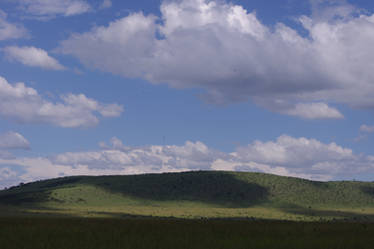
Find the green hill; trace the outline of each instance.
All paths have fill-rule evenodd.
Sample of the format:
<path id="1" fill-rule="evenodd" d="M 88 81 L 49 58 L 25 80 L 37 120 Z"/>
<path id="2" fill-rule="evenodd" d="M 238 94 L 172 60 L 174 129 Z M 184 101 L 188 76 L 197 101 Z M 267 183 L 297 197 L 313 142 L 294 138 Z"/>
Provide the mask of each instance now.
<path id="1" fill-rule="evenodd" d="M 258 173 L 203 171 L 193 172 L 135 175 L 129 176 L 82 176 L 66 177 L 30 183 L 0 191 L 0 211 L 3 216 L 26 214 L 24 215 L 51 215 L 121 217 L 132 216 L 149 216 L 191 218 L 207 217 L 212 218 L 247 218 L 305 220 L 336 219 L 349 219 L 374 220 L 374 183 L 341 181 L 337 182 L 322 182 Z"/>

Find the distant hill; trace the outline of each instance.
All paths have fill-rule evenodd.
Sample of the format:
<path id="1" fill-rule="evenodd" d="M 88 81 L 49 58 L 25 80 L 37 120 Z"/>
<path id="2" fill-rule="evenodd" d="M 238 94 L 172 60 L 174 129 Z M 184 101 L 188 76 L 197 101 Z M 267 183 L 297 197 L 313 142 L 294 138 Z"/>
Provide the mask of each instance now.
<path id="1" fill-rule="evenodd" d="M 258 173 L 207 171 L 195 171 L 195 172 L 151 174 L 124 176 L 80 176 L 66 177 L 30 183 L 0 191 L 0 215 L 46 215 L 91 216 L 151 216 L 189 218 L 207 217 L 212 218 L 250 218 L 302 220 L 337 219 L 355 219 L 374 220 L 374 183 L 352 181 L 321 182 L 289 177 Z"/>

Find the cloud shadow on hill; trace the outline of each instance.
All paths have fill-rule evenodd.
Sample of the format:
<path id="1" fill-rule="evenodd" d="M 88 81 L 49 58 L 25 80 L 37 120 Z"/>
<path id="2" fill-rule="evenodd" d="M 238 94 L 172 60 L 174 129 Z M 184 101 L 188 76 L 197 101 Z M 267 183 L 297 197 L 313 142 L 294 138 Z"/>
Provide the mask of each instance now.
<path id="1" fill-rule="evenodd" d="M 232 173 L 220 172 L 198 171 L 200 172 L 172 173 L 156 174 L 138 175 L 129 177 L 125 176 L 109 176 L 98 179 L 101 181 L 95 181 L 95 185 L 101 187 L 107 191 L 115 193 L 120 193 L 124 195 L 148 200 L 161 201 L 197 201 L 209 204 L 213 204 L 222 206 L 235 208 L 242 207 L 247 207 L 267 201 L 269 193 L 267 189 L 257 184 L 246 182 L 236 178 Z"/>
<path id="2" fill-rule="evenodd" d="M 362 186 L 361 189 L 364 193 L 374 198 L 374 187 L 372 186 Z"/>
<path id="3" fill-rule="evenodd" d="M 81 176 L 55 179 L 28 184 L 14 189 L 5 193 L 0 194 L 0 204 L 11 205 L 43 206 L 43 202 L 51 201 L 58 202 L 64 202 L 56 199 L 49 195 L 52 189 L 70 187 L 79 184 L 95 186 L 104 190 L 110 193 L 121 194 L 128 197 L 132 197 L 149 201 L 192 201 L 232 208 L 243 208 L 252 206 L 267 201 L 269 193 L 267 189 L 257 184 L 246 182 L 236 178 L 234 175 L 227 172 L 203 171 L 195 172 L 152 174 L 125 176 L 112 176 L 90 177 Z"/>

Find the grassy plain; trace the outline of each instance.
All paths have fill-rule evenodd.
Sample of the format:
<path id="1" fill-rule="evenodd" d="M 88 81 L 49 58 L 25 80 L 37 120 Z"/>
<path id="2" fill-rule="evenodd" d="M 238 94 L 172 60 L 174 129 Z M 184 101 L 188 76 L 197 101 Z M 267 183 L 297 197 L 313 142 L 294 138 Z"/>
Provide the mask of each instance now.
<path id="1" fill-rule="evenodd" d="M 0 241 L 2 249 L 67 249 L 120 249 L 158 249 L 192 249 L 247 249 L 251 248 L 264 249 L 291 249 L 295 248 L 302 249 L 350 249 L 373 248 L 374 242 L 374 224 L 369 223 L 329 222 L 324 223 L 306 222 L 259 221 L 241 220 L 207 220 L 143 218 L 112 219 L 86 218 L 47 218 L 29 217 L 27 218 L 0 218 Z"/>

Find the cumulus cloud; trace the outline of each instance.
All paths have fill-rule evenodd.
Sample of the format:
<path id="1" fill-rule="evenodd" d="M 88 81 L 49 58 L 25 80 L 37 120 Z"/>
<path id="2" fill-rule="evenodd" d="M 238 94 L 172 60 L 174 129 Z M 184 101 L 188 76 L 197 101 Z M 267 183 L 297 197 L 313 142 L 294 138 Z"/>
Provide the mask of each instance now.
<path id="1" fill-rule="evenodd" d="M 76 167 L 83 166 L 95 169 L 125 170 L 136 173 L 173 171 L 190 170 L 211 170 L 258 171 L 283 175 L 304 177 L 305 178 L 325 180 L 340 177 L 346 177 L 363 172 L 374 172 L 374 160 L 369 156 L 354 154 L 351 149 L 342 147 L 334 143 L 326 144 L 314 139 L 298 138 L 282 135 L 274 141 L 263 142 L 258 140 L 246 146 L 237 148 L 233 153 L 226 153 L 209 148 L 202 142 L 187 142 L 181 146 L 172 145 L 162 146 L 129 147 L 124 145 L 119 139 L 113 138 L 110 145 L 101 142 L 102 150 L 96 151 L 75 153 L 73 152 L 61 154 L 50 160 L 57 164 L 68 165 Z"/>
<path id="2" fill-rule="evenodd" d="M 300 138 L 295 138 L 285 135 L 279 137 L 276 141 L 265 142 L 257 141 L 245 147 L 238 148 L 235 155 L 242 161 L 252 161 L 263 164 L 282 166 L 290 168 L 292 167 L 296 168 L 301 167 L 307 168 L 321 162 L 333 160 L 339 161 L 342 160 L 350 160 L 354 158 L 352 150 L 341 147 L 334 143 L 326 144 L 323 143 L 314 139 Z"/>
<path id="3" fill-rule="evenodd" d="M 374 131 L 374 126 L 371 126 L 363 124 L 363 125 L 360 126 L 360 131 L 362 132 L 369 133 L 373 133 Z"/>
<path id="4" fill-rule="evenodd" d="M 17 172 L 13 170 L 9 167 L 2 167 L 4 168 L 0 168 L 0 189 L 18 184 L 19 183 L 22 181 Z"/>
<path id="5" fill-rule="evenodd" d="M 352 179 L 355 175 L 374 173 L 374 156 L 353 153 L 351 149 L 340 146 L 334 143 L 324 143 L 315 139 L 299 138 L 284 135 L 279 137 L 274 141 L 256 141 L 246 146 L 239 147 L 232 154 L 215 150 L 198 141 L 194 142 L 188 141 L 182 145 L 153 145 L 138 147 L 125 146 L 122 141 L 115 137 L 111 139 L 109 144 L 101 142 L 99 151 L 68 152 L 49 157 L 0 159 L 0 166 L 15 165 L 23 169 L 23 173 L 18 174 L 18 180 L 27 181 L 69 175 L 97 175 L 177 172 L 195 170 L 209 170 L 254 171 L 319 180 L 342 179 Z"/>
<path id="6" fill-rule="evenodd" d="M 311 104 L 303 103 L 297 103 L 294 108 L 286 110 L 285 113 L 290 115 L 302 117 L 308 119 L 324 119 L 322 118 L 340 119 L 344 117 L 336 108 L 329 107 L 327 104 L 323 103 L 309 103 Z"/>
<path id="7" fill-rule="evenodd" d="M 354 139 L 355 142 L 359 142 L 368 138 L 368 134 L 373 133 L 374 131 L 374 126 L 370 126 L 370 125 L 363 124 L 362 126 L 361 124 L 359 131 L 360 131 L 357 137 L 355 138 Z"/>
<path id="8" fill-rule="evenodd" d="M 324 118 L 343 118 L 342 114 L 330 105 L 337 104 L 345 104 L 355 108 L 370 109 L 374 108 L 374 75 L 372 58 L 374 54 L 373 46 L 374 16 L 368 13 L 361 13 L 351 5 L 338 4 L 325 6 L 310 16 L 300 16 L 297 21 L 307 32 L 307 36 L 301 34 L 296 30 L 280 22 L 271 28 L 261 23 L 254 12 L 249 12 L 241 6 L 220 1 L 196 0 L 183 0 L 179 1 L 164 1 L 161 6 L 161 16 L 145 15 L 140 12 L 115 20 L 106 26 L 95 27 L 88 32 L 74 34 L 68 39 L 61 42 L 59 50 L 63 53 L 75 56 L 86 66 L 128 77 L 137 77 L 146 79 L 154 84 L 165 83 L 175 88 L 200 88 L 206 91 L 203 97 L 208 101 L 215 103 L 227 103 L 250 100 L 273 111 L 309 119 Z"/>
<path id="9" fill-rule="evenodd" d="M 0 134 L 0 149 L 28 149 L 30 148 L 30 144 L 21 134 L 14 132 L 11 131 L 3 134 Z"/>
<path id="10" fill-rule="evenodd" d="M 311 4 L 312 16 L 315 20 L 316 19 L 327 21 L 334 19 L 344 19 L 349 18 L 352 13 L 359 13 L 359 10 L 353 5 L 348 3 L 347 0 L 309 0 L 310 4 Z"/>
<path id="11" fill-rule="evenodd" d="M 103 0 L 103 1 L 99 8 L 102 9 L 104 9 L 112 7 L 112 1 L 110 0 Z"/>
<path id="12" fill-rule="evenodd" d="M 47 19 L 52 18 L 58 16 L 72 16 L 82 14 L 87 12 L 91 10 L 91 6 L 87 1 L 83 0 L 24 0 L 16 0 L 19 4 L 21 9 L 29 15 L 34 18 L 43 19 Z"/>
<path id="13" fill-rule="evenodd" d="M 9 159 L 14 158 L 13 154 L 9 151 L 12 150 L 21 149 L 25 150 L 30 149 L 30 145 L 29 141 L 24 138 L 21 134 L 11 131 L 1 134 L 0 135 L 0 158 L 5 159 Z"/>
<path id="14" fill-rule="evenodd" d="M 123 111 L 123 106 L 116 104 L 104 104 L 87 97 L 83 94 L 68 94 L 60 96 L 60 102 L 55 103 L 44 98 L 34 89 L 26 86 L 24 83 L 9 84 L 5 78 L 0 77 L 0 116 L 13 120 L 20 123 L 44 123 L 51 124 L 62 127 L 74 127 L 91 126 L 96 125 L 99 121 L 98 114 L 105 117 L 115 117 L 120 115 Z"/>
<path id="15" fill-rule="evenodd" d="M 255 99 L 257 103 L 263 106 L 272 111 L 293 116 L 295 116 L 306 119 L 341 119 L 345 117 L 340 111 L 335 108 L 330 106 L 327 104 L 322 102 L 302 103 L 291 103 L 281 99 L 271 99 L 273 100 L 265 99 L 259 99 L 257 96 Z"/>
<path id="16" fill-rule="evenodd" d="M 6 19 L 7 19 L 7 14 L 3 11 L 0 8 L 0 41 L 10 39 L 16 39 L 26 37 L 28 34 L 27 30 L 21 25 L 8 22 Z"/>
<path id="17" fill-rule="evenodd" d="M 112 138 L 109 146 L 104 143 L 100 143 L 101 151 L 83 152 L 78 153 L 72 152 L 61 154 L 53 158 L 53 162 L 58 164 L 78 166 L 84 165 L 90 168 L 107 169 L 114 169 L 123 168 L 132 169 L 134 173 L 140 170 L 154 172 L 158 172 L 168 170 L 182 170 L 203 169 L 208 170 L 212 162 L 220 155 L 224 157 L 223 153 L 210 149 L 204 144 L 200 142 L 192 142 L 188 141 L 182 146 L 169 145 L 165 146 L 160 146 L 128 147 L 123 145 L 122 141 L 116 138 Z"/>
<path id="18" fill-rule="evenodd" d="M 300 177 L 318 180 L 341 179 L 351 179 L 352 176 L 364 173 L 372 173 L 374 169 L 374 164 L 373 157 L 361 154 L 355 155 L 351 149 L 342 147 L 334 143 L 326 144 L 314 139 L 302 138 L 296 138 L 285 135 L 279 137 L 276 141 L 267 141 L 269 142 L 256 141 L 244 147 L 240 147 L 234 152 L 230 154 L 233 157 L 228 160 L 218 160 L 212 164 L 212 169 L 221 170 L 253 170 L 283 175 Z"/>
<path id="19" fill-rule="evenodd" d="M 3 50 L 7 58 L 12 61 L 16 61 L 21 63 L 27 66 L 36 67 L 40 67 L 45 69 L 58 70 L 63 70 L 66 68 L 60 64 L 57 60 L 48 55 L 46 51 L 42 49 L 34 47 L 27 47 L 7 46 Z"/>

